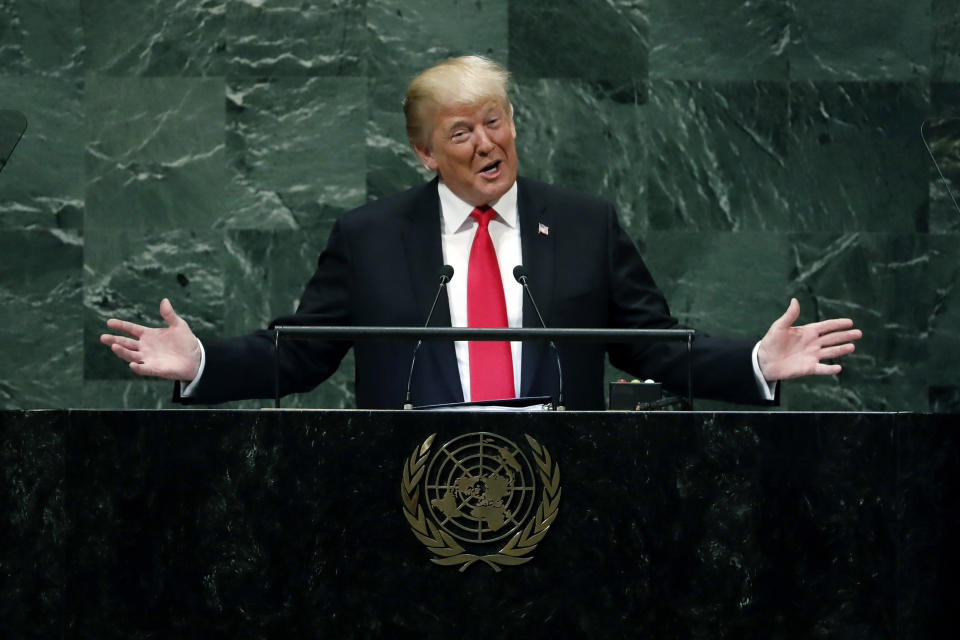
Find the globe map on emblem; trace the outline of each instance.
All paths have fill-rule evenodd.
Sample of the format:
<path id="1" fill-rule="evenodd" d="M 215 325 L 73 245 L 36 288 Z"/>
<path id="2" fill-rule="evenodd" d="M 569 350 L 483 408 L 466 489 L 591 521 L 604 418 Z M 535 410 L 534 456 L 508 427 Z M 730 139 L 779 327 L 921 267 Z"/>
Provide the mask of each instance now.
<path id="1" fill-rule="evenodd" d="M 508 537 L 526 522 L 535 504 L 536 492 L 536 476 L 525 454 L 516 444 L 496 434 L 485 432 L 478 432 L 451 439 L 437 450 L 429 464 L 423 480 L 426 498 L 437 524 L 451 535 L 463 541 L 478 543 L 492 542 Z"/>

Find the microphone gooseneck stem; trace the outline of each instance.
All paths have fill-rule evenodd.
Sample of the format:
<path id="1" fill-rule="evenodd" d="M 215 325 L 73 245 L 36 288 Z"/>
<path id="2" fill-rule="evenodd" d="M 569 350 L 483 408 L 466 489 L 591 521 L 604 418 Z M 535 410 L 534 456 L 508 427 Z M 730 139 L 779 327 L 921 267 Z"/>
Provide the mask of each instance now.
<path id="1" fill-rule="evenodd" d="M 429 311 L 427 317 L 425 324 L 425 328 L 429 326 L 431 320 L 440 296 L 446 285 L 452 277 L 453 271 L 452 267 L 445 265 L 441 273 L 440 283 Z M 417 354 L 422 343 L 422 338 L 418 340 L 412 355 L 403 407 L 404 411 L 413 408 L 411 397 L 412 381 L 412 377 L 416 360 Z"/>
<path id="2" fill-rule="evenodd" d="M 535 311 L 542 326 L 546 329 L 546 325 L 542 316 L 535 302 L 531 292 L 529 288 L 527 276 L 524 275 L 520 277 L 521 283 Z"/>
<path id="3" fill-rule="evenodd" d="M 925 137 L 924 130 L 927 120 L 924 120 L 921 125 L 921 139 L 945 187 L 946 192 L 950 197 L 959 214 L 960 212 L 960 205 L 954 196 L 949 182 L 944 175 Z"/>
<path id="4" fill-rule="evenodd" d="M 557 410 L 561 411 L 565 410 L 563 391 L 563 379 L 561 361 L 559 355 L 559 351 L 554 341 L 552 339 L 548 342 L 554 352 L 557 365 L 558 375 L 558 397 Z M 542 327 L 548 328 L 538 308 L 531 292 L 527 281 L 528 279 L 525 274 L 518 274 L 515 268 L 515 276 L 517 280 L 521 284 L 537 315 Z"/>

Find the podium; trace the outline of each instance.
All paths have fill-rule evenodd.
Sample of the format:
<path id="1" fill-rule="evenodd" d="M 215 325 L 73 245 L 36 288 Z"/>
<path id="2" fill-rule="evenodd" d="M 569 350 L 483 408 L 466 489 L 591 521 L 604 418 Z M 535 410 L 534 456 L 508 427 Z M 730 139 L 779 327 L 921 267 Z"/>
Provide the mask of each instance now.
<path id="1" fill-rule="evenodd" d="M 545 412 L 496 414 L 383 411 L 9 411 L 0 413 L 3 529 L 0 623 L 3 637 L 460 638 L 939 637 L 957 587 L 960 433 L 955 416 L 910 414 Z M 430 439 L 430 454 L 451 441 L 487 433 L 492 457 L 523 453 L 535 471 L 546 450 L 558 475 L 553 519 L 524 564 L 436 564 L 437 554 L 417 536 L 404 500 L 412 485 L 403 475 Z M 480 490 L 460 483 L 461 505 Z M 496 449 L 503 440 L 517 445 L 516 452 Z M 530 453 L 531 438 L 542 453 Z"/>

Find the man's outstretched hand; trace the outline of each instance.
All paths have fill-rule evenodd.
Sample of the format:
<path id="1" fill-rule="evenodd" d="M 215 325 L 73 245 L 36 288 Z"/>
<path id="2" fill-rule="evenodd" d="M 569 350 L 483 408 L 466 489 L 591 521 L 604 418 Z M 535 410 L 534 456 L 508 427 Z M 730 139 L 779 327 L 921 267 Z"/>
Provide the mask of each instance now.
<path id="1" fill-rule="evenodd" d="M 862 332 L 858 329 L 853 329 L 853 321 L 849 319 L 831 319 L 800 326 L 793 326 L 800 313 L 799 302 L 793 297 L 785 314 L 773 323 L 761 341 L 758 352 L 759 365 L 764 378 L 769 382 L 809 375 L 831 375 L 839 373 L 842 369 L 839 364 L 823 364 L 821 360 L 831 360 L 851 353 L 856 349 L 852 341 L 861 338 Z"/>
<path id="2" fill-rule="evenodd" d="M 165 328 L 152 328 L 117 319 L 108 319 L 107 326 L 111 329 L 125 333 L 132 337 L 109 334 L 102 334 L 99 341 L 109 346 L 115 355 L 128 362 L 131 369 L 138 374 L 182 381 L 191 381 L 198 375 L 201 359 L 200 343 L 185 321 L 176 314 L 169 300 L 165 297 L 160 303 L 160 314 L 169 326 Z"/>

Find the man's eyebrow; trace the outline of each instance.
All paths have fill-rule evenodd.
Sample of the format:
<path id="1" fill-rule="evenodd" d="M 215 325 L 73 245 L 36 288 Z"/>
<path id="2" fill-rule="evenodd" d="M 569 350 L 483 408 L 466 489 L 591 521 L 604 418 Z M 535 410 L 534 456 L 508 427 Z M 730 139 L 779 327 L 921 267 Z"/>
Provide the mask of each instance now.
<path id="1" fill-rule="evenodd" d="M 447 132 L 451 132 L 458 127 L 465 126 L 469 127 L 471 123 L 468 119 L 462 118 L 457 118 L 445 126 L 444 129 Z"/>

